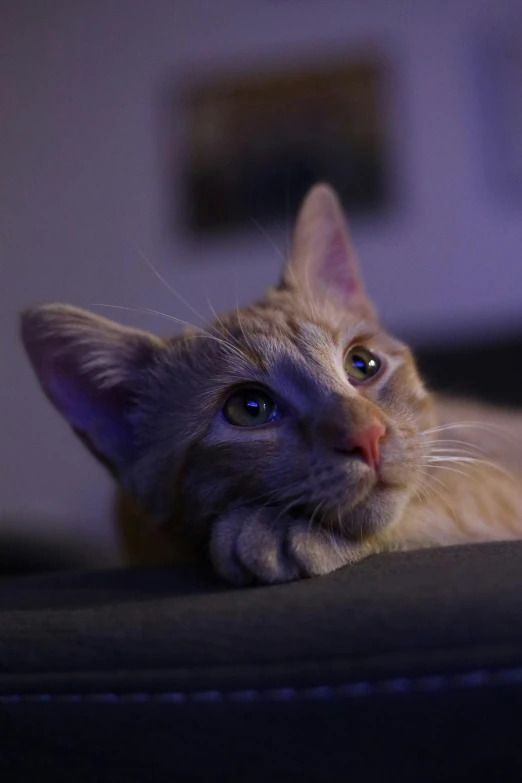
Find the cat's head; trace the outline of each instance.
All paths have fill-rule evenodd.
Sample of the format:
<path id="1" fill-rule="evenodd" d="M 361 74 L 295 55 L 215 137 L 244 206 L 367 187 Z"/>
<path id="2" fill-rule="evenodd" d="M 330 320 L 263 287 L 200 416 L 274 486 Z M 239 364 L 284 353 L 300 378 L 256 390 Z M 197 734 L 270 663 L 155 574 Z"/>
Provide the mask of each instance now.
<path id="1" fill-rule="evenodd" d="M 381 329 L 375 311 L 364 292 L 355 255 L 336 196 L 325 184 L 311 189 L 298 216 L 291 253 L 281 283 L 256 304 L 217 319 L 205 332 L 195 329 L 168 340 L 123 327 L 79 309 L 53 304 L 29 310 L 21 319 L 24 345 L 47 396 L 96 455 L 103 459 L 124 486 L 134 494 L 152 518 L 164 523 L 176 517 L 195 530 L 205 531 L 216 516 L 232 506 L 266 505 L 313 517 L 316 523 L 339 528 L 348 536 L 363 537 L 396 520 L 421 481 L 421 432 L 431 423 L 431 405 L 408 349 Z"/>

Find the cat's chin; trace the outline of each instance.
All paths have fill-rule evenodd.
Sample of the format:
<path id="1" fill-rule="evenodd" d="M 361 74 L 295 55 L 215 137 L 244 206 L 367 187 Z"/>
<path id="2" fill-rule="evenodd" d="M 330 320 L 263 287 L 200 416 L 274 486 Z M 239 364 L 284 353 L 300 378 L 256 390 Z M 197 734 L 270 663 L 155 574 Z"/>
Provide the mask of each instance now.
<path id="1" fill-rule="evenodd" d="M 400 518 L 404 512 L 408 502 L 409 494 L 405 486 L 389 484 L 383 481 L 378 481 L 364 499 L 354 504 L 340 504 L 322 517 L 322 524 L 326 529 L 333 530 L 340 533 L 348 539 L 360 540 L 376 534 Z"/>

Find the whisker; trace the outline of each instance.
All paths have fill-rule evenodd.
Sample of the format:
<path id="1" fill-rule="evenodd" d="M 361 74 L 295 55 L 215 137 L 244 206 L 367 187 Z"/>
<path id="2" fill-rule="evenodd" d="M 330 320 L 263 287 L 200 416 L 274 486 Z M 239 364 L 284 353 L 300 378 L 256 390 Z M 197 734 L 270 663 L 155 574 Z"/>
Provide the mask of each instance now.
<path id="1" fill-rule="evenodd" d="M 324 501 L 320 501 L 317 505 L 309 521 L 308 528 L 309 533 L 312 529 L 314 520 L 319 510 L 324 503 Z"/>
<path id="2" fill-rule="evenodd" d="M 230 340 L 234 343 L 239 347 L 240 344 L 236 337 L 231 333 L 229 329 L 226 328 L 221 319 L 213 307 L 207 294 L 206 299 L 209 307 L 214 317 Z"/>
<path id="3" fill-rule="evenodd" d="M 467 473 L 463 472 L 465 471 L 460 471 L 455 468 L 436 464 L 430 463 L 420 463 L 425 467 L 436 469 L 440 469 L 449 471 L 457 473 L 470 479 L 477 478 Z"/>
<path id="4" fill-rule="evenodd" d="M 92 303 L 91 307 L 102 307 L 131 312 L 151 314 L 185 325 L 195 330 L 201 334 L 223 345 L 249 363 L 248 357 L 239 349 L 226 341 L 211 334 L 206 330 L 180 318 L 155 310 L 148 308 L 138 308 L 114 305 L 103 303 Z"/>
<path id="5" fill-rule="evenodd" d="M 257 228 L 260 232 L 273 248 L 276 252 L 280 259 L 285 263 L 286 259 L 284 254 L 280 248 L 276 244 L 265 229 L 263 227 L 254 217 L 250 216 L 251 221 Z"/>
<path id="6" fill-rule="evenodd" d="M 440 450 L 463 450 L 463 449 L 483 452 L 486 453 L 490 453 L 471 442 L 463 441 L 439 440 L 435 440 L 433 441 L 424 441 L 425 445 L 432 446 L 432 450 L 436 448 Z"/>
<path id="7" fill-rule="evenodd" d="M 416 488 L 413 489 L 413 490 L 419 502 L 422 503 L 423 501 L 421 496 Z"/>
<path id="8" fill-rule="evenodd" d="M 485 466 L 496 470 L 504 475 L 508 479 L 514 482 L 518 487 L 519 483 L 513 472 L 493 461 L 466 455 L 456 455 L 458 456 L 449 455 L 445 456 L 443 452 L 441 455 L 426 455 L 432 464 L 440 462 L 456 463 L 476 467 Z"/>
<path id="9" fill-rule="evenodd" d="M 250 503 L 254 503 L 262 499 L 269 497 L 273 495 L 276 496 L 276 495 L 280 496 L 287 493 L 294 488 L 296 488 L 303 483 L 300 479 L 296 481 L 291 483 L 285 487 L 276 489 L 253 497 L 253 498 L 247 495 L 243 498 Z M 285 500 L 294 499 L 289 496 L 283 499 Z M 304 498 L 304 493 L 300 492 L 299 496 Z"/>
<path id="10" fill-rule="evenodd" d="M 472 448 L 464 447 L 455 448 L 449 447 L 441 447 L 439 448 L 432 448 L 427 452 L 426 456 L 430 457 L 432 456 L 440 458 L 441 457 L 447 456 L 453 459 L 460 456 L 470 459 L 483 459 L 484 457 L 488 458 L 491 456 L 488 451 L 480 450 L 476 450 Z"/>
<path id="11" fill-rule="evenodd" d="M 236 299 L 235 297 L 236 305 L 236 313 L 238 322 L 244 341 L 248 348 L 254 352 L 254 350 L 250 341 L 247 337 L 245 330 L 244 330 L 240 314 L 239 302 L 238 301 L 237 278 L 236 279 Z"/>
<path id="12" fill-rule="evenodd" d="M 295 500 L 291 502 L 281 510 L 273 522 L 272 521 L 271 528 L 273 529 L 281 517 L 285 514 L 291 509 L 303 501 L 304 496 L 300 496 Z"/>
<path id="13" fill-rule="evenodd" d="M 207 323 L 207 320 L 185 299 L 174 289 L 158 271 L 141 249 L 137 246 L 137 251 L 153 273 L 170 292 L 195 315 L 204 322 Z"/>
<path id="14" fill-rule="evenodd" d="M 465 428 L 466 427 L 481 429 L 500 435 L 513 439 L 512 433 L 508 430 L 500 425 L 489 422 L 475 421 L 463 421 L 442 425 L 423 431 L 422 435 Z"/>
<path id="15" fill-rule="evenodd" d="M 326 534 L 329 539 L 330 546 L 336 553 L 341 560 L 343 557 L 341 550 L 339 548 L 337 538 L 334 531 L 333 523 L 333 519 L 330 518 L 327 524 L 324 529 Z M 340 510 L 338 507 L 337 511 L 339 530 L 343 530 L 340 514 Z"/>
<path id="16" fill-rule="evenodd" d="M 435 493 L 445 504 L 449 508 L 455 522 L 459 527 L 460 525 L 456 512 L 453 507 L 449 502 L 445 496 L 438 490 L 432 486 L 426 489 Z M 449 492 L 447 485 L 436 477 L 425 471 L 420 471 L 422 475 L 431 480 L 433 480 L 441 484 L 444 489 Z"/>
<path id="17" fill-rule="evenodd" d="M 446 455 L 451 456 L 453 455 L 470 456 L 476 457 L 476 453 L 474 449 L 466 447 L 454 448 L 441 447 L 439 448 L 433 448 L 429 450 L 428 455 Z"/>
<path id="18" fill-rule="evenodd" d="M 451 439 L 433 438 L 435 439 L 427 440 L 423 439 L 422 443 L 427 445 L 434 444 L 441 446 L 445 444 L 457 445 L 461 445 L 466 447 L 486 454 L 489 453 L 488 451 L 470 441 L 455 439 Z"/>

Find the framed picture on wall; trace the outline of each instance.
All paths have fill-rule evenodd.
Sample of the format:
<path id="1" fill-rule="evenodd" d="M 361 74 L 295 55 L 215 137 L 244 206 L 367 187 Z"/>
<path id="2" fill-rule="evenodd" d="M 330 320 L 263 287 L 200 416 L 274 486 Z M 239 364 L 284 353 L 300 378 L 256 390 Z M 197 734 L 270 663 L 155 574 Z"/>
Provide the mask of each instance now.
<path id="1" fill-rule="evenodd" d="M 386 145 L 382 98 L 384 65 L 376 59 L 367 58 L 297 70 L 283 70 L 211 79 L 193 84 L 185 93 L 186 142 L 184 152 L 185 226 L 192 234 L 205 235 L 252 225 L 252 221 L 287 221 L 310 185 L 321 180 L 330 182 L 338 191 L 347 209 L 353 212 L 377 213 L 386 206 L 390 196 L 386 160 Z"/>

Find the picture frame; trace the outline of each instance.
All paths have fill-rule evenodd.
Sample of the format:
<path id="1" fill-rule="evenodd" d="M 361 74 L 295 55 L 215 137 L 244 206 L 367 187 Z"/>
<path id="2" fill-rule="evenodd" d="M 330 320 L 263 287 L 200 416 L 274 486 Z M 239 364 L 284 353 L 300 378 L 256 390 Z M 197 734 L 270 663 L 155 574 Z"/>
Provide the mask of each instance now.
<path id="1" fill-rule="evenodd" d="M 186 124 L 184 160 L 185 229 L 193 235 L 206 236 L 251 226 L 252 221 L 271 222 L 289 220 L 307 189 L 317 181 L 327 181 L 336 188 L 345 207 L 351 213 L 378 213 L 386 206 L 390 198 L 383 99 L 385 64 L 373 55 L 345 61 L 291 69 L 282 68 L 260 72 L 219 76 L 193 83 L 185 92 L 184 105 Z"/>

